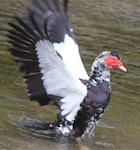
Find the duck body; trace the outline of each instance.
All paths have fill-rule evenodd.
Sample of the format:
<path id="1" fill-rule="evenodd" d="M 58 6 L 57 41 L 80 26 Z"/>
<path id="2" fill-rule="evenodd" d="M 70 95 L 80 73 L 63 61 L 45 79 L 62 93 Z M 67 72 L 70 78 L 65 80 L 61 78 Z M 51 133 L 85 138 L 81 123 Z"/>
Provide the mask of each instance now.
<path id="1" fill-rule="evenodd" d="M 93 130 L 96 126 L 103 114 L 105 110 L 108 105 L 110 98 L 111 91 L 110 90 L 110 84 L 106 81 L 104 81 L 101 83 L 98 81 L 96 85 L 94 85 L 88 80 L 81 80 L 82 83 L 86 86 L 88 91 L 86 96 L 83 101 L 80 105 L 80 109 L 77 113 L 76 117 L 75 117 L 74 121 L 71 122 L 67 120 L 64 116 L 58 116 L 58 121 L 52 122 L 54 123 L 42 122 L 36 122 L 29 127 L 29 125 L 28 125 L 25 127 L 34 128 L 38 130 L 55 130 L 60 133 L 61 133 L 66 136 L 71 137 L 77 137 L 91 135 L 93 134 Z"/>
<path id="2" fill-rule="evenodd" d="M 28 124 L 23 125 L 29 128 L 33 128 L 39 130 L 54 130 L 59 132 L 68 137 L 77 137 L 92 134 L 93 129 L 99 121 L 109 102 L 111 90 L 110 85 L 110 68 L 116 68 L 123 71 L 126 71 L 121 60 L 120 54 L 116 50 L 103 52 L 96 58 L 92 65 L 90 75 L 88 76 L 81 59 L 78 47 L 73 32 L 69 18 L 67 13 L 68 1 L 64 0 L 64 7 L 63 10 L 58 0 L 54 0 L 52 4 L 49 0 L 32 0 L 35 7 L 26 7 L 27 12 L 25 16 L 17 17 L 16 18 L 18 24 L 10 23 L 9 24 L 13 29 L 9 31 L 9 36 L 12 47 L 9 49 L 23 76 L 26 91 L 30 100 L 36 100 L 41 106 L 48 105 L 56 105 L 60 110 L 60 114 L 58 114 L 57 120 L 53 122 L 33 121 Z"/>
<path id="3" fill-rule="evenodd" d="M 93 132 L 93 130 L 96 126 L 103 114 L 109 102 L 110 98 L 110 86 L 108 82 L 104 81 L 101 83 L 99 82 L 98 81 L 96 86 L 91 83 L 90 81 L 86 80 L 82 82 L 87 86 L 88 92 L 85 98 L 81 104 L 81 108 L 78 112 L 74 122 L 73 129 L 74 130 L 70 132 L 70 135 L 82 136 L 87 135 L 91 135 Z"/>

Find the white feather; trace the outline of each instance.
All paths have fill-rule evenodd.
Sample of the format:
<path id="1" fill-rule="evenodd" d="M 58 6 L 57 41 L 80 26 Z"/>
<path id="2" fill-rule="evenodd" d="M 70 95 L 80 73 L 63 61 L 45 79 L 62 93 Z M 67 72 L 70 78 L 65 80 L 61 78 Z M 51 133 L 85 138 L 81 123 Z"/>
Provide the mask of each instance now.
<path id="1" fill-rule="evenodd" d="M 63 97 L 61 100 L 62 104 L 61 107 L 62 111 L 61 113 L 62 115 L 66 115 L 66 119 L 69 121 L 73 121 L 75 116 L 76 116 L 77 112 L 80 108 L 80 105 L 87 93 L 87 89 L 85 85 L 81 83 L 81 81 L 73 74 L 72 74 L 63 61 L 58 55 L 50 42 L 46 40 L 41 40 L 36 43 L 36 49 L 39 62 L 39 66 L 41 69 L 43 84 L 46 90 L 47 94 L 50 94 L 58 96 Z"/>
<path id="2" fill-rule="evenodd" d="M 58 43 L 54 43 L 53 45 L 54 47 L 61 56 L 66 65 L 69 69 L 71 72 L 72 73 L 77 76 L 77 78 L 85 79 L 89 79 L 89 76 L 88 76 L 81 59 L 79 52 L 78 46 L 72 38 L 67 34 L 66 33 L 64 40 L 64 42 Z"/>

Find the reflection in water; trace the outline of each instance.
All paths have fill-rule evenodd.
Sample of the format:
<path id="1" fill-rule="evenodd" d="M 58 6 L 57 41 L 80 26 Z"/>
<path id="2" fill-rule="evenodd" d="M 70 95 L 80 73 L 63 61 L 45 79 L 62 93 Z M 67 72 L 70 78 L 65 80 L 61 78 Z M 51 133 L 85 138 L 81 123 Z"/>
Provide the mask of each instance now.
<path id="1" fill-rule="evenodd" d="M 50 150 L 61 149 L 66 150 L 70 149 L 74 150 L 81 149 L 86 149 L 85 144 L 89 149 L 104 150 L 108 149 L 125 150 L 123 149 L 131 150 L 133 149 L 138 150 L 140 146 L 139 142 L 140 136 L 140 125 L 139 114 L 140 104 L 139 100 L 140 94 L 140 78 L 139 74 L 140 64 L 140 27 L 140 23 L 139 19 L 140 11 L 140 2 L 136 0 L 133 1 L 129 0 L 122 0 L 114 1 L 110 0 L 106 1 L 90 0 L 70 0 L 70 14 L 77 40 L 79 44 L 80 50 L 83 60 L 88 72 L 89 72 L 93 59 L 103 50 L 114 49 L 118 49 L 122 55 L 124 63 L 128 70 L 126 74 L 116 71 L 112 71 L 111 83 L 112 85 L 112 95 L 111 102 L 99 125 L 95 130 L 94 136 L 92 137 L 82 139 L 82 144 L 79 145 L 75 140 L 70 140 L 53 133 L 43 132 L 43 133 L 31 130 L 29 130 L 18 125 L 17 122 L 21 117 L 26 117 L 49 121 L 53 121 L 58 110 L 52 111 L 53 107 L 41 107 L 37 104 L 29 101 L 24 91 L 23 82 L 21 77 L 14 62 L 12 61 L 11 56 L 7 50 L 9 46 L 6 41 L 7 28 L 9 30 L 8 22 L 12 20 L 14 15 L 22 13 L 22 7 L 29 3 L 25 0 L 1 0 L 0 11 L 0 90 L 0 149 L 7 149 L 14 150 L 18 149 L 22 150 L 26 149 L 35 150 L 41 149 L 44 150 L 48 149 Z"/>

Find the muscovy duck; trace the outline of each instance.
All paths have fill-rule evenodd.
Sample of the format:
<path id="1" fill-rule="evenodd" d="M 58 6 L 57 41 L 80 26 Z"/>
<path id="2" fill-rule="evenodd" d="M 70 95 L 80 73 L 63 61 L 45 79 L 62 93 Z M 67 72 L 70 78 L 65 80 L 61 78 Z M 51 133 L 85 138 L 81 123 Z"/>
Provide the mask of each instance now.
<path id="1" fill-rule="evenodd" d="M 34 7 L 26 7 L 27 13 L 21 17 L 16 17 L 17 23 L 8 23 L 13 29 L 9 31 L 8 37 L 10 38 L 9 42 L 13 45 L 10 49 L 11 54 L 14 56 L 14 59 L 23 75 L 26 87 L 26 90 L 30 99 L 38 102 L 42 106 L 50 104 L 53 105 L 57 105 L 60 109 L 60 113 L 58 116 L 58 120 L 51 123 L 41 121 L 37 121 L 30 127 L 32 128 L 44 130 L 55 130 L 69 137 L 78 137 L 87 134 L 91 134 L 93 129 L 99 121 L 110 100 L 110 68 L 116 68 L 126 72 L 126 70 L 121 61 L 120 54 L 115 50 L 102 52 L 95 60 L 92 66 L 90 76 L 88 76 L 86 72 L 79 54 L 79 50 L 72 29 L 67 12 L 68 6 L 68 0 L 64 0 L 64 9 L 58 0 L 51 2 L 48 0 L 32 0 Z"/>

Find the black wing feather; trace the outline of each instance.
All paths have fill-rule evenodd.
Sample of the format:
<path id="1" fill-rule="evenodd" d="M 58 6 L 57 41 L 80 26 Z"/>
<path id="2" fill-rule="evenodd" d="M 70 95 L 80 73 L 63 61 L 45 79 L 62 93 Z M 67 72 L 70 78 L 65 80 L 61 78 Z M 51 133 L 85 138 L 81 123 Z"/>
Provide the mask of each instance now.
<path id="1" fill-rule="evenodd" d="M 35 100 L 39 102 L 40 105 L 47 105 L 50 100 L 50 98 L 48 98 L 47 93 L 43 85 L 43 82 L 41 78 L 42 76 L 41 71 L 39 67 L 39 64 L 37 56 L 35 49 L 35 45 L 38 40 L 40 39 L 44 39 L 45 38 L 41 36 L 44 34 L 40 34 L 39 30 L 36 30 L 36 28 L 31 29 L 30 27 L 19 18 L 17 20 L 19 24 L 20 25 L 16 25 L 12 23 L 10 23 L 8 24 L 16 30 L 14 31 L 12 30 L 8 36 L 11 40 L 9 41 L 13 46 L 14 47 L 9 49 L 11 53 L 14 57 L 15 62 L 16 62 L 19 67 L 20 71 L 23 73 L 23 77 L 25 81 L 26 85 L 26 89 L 28 93 L 28 95 L 31 100 Z M 34 24 L 35 23 L 32 18 L 30 23 Z M 32 26 L 37 26 L 35 25 L 34 25 Z M 32 31 L 34 30 L 35 32 Z"/>
<path id="2" fill-rule="evenodd" d="M 62 11 L 61 9 L 60 2 L 59 4 L 58 0 L 54 0 L 55 7 L 58 12 Z"/>
<path id="3" fill-rule="evenodd" d="M 34 43 L 34 40 L 27 36 L 26 35 L 26 34 L 21 33 L 13 31 L 14 30 L 11 30 L 7 31 L 11 34 L 6 35 L 11 39 L 13 39 L 9 36 L 14 36 L 21 39 L 26 41 L 28 38 L 28 42 L 29 41 Z"/>
<path id="4" fill-rule="evenodd" d="M 49 10 L 52 12 L 54 11 L 54 9 L 49 0 L 43 0 L 44 3 L 48 9 Z"/>
<path id="5" fill-rule="evenodd" d="M 64 10 L 66 14 L 68 10 L 68 0 L 64 0 Z"/>
<path id="6" fill-rule="evenodd" d="M 30 34 L 28 35 L 36 39 L 37 42 L 38 40 L 43 38 L 42 37 L 38 32 L 34 32 L 37 30 L 34 28 L 35 26 L 34 24 L 35 22 L 34 23 L 31 16 L 34 15 L 30 13 L 29 15 L 31 23 L 34 27 L 32 28 L 28 25 L 26 25 L 28 24 L 23 22 L 25 21 L 21 21 L 23 20 L 17 17 L 17 20 L 19 24 L 23 27 L 24 27 L 24 29 Z M 22 29 L 19 30 L 23 30 L 24 33 L 24 30 Z"/>
<path id="7" fill-rule="evenodd" d="M 18 48 L 11 48 L 9 49 L 12 54 L 13 55 L 17 57 L 22 58 L 22 57 L 28 59 L 32 60 L 36 60 L 36 55 L 35 54 L 30 52 L 26 50 L 27 51 L 21 50 L 16 49 Z"/>
<path id="8" fill-rule="evenodd" d="M 52 43 L 59 43 L 64 41 L 65 35 L 66 34 L 67 34 L 75 40 L 75 38 L 73 32 L 71 30 L 71 24 L 69 20 L 69 18 L 67 14 L 68 2 L 68 0 L 64 0 L 64 10 L 62 9 L 58 0 L 54 0 L 54 4 L 55 8 L 54 6 L 53 8 L 49 0 L 44 0 L 42 1 L 46 7 L 46 11 L 44 13 L 44 9 L 38 5 L 36 4 L 40 1 L 36 0 L 33 0 L 34 5 L 37 7 L 39 11 L 38 11 L 35 9 L 28 9 L 28 11 L 39 15 L 34 15 L 35 17 L 35 19 L 38 24 L 40 28 L 40 29 L 44 28 L 44 24 L 41 24 L 45 21 L 43 20 L 47 20 L 47 22 L 45 28 L 46 28 L 49 39 Z M 42 19 L 40 19 L 40 16 L 42 16 Z"/>
<path id="9" fill-rule="evenodd" d="M 45 13 L 46 9 L 46 7 L 42 4 L 44 3 L 40 3 L 40 0 L 32 0 L 32 1 L 37 8 L 41 11 Z"/>
<path id="10" fill-rule="evenodd" d="M 23 17 L 16 17 L 17 24 L 11 23 L 8 24 L 14 29 L 9 31 L 9 33 L 8 37 L 10 38 L 10 42 L 13 46 L 14 47 L 9 49 L 11 53 L 14 57 L 14 59 L 23 75 L 25 82 L 27 92 L 30 99 L 38 101 L 41 105 L 45 105 L 49 103 L 54 103 L 50 100 L 54 100 L 54 102 L 58 105 L 60 98 L 61 97 L 56 97 L 51 95 L 47 95 L 47 93 L 45 87 L 44 87 L 42 78 L 41 69 L 39 66 L 39 63 L 37 55 L 35 48 L 37 41 L 42 40 L 44 39 L 49 40 L 53 43 L 58 42 L 63 42 L 65 34 L 67 34 L 72 37 L 73 37 L 73 33 L 70 31 L 71 27 L 68 17 L 65 11 L 67 10 L 67 1 L 65 0 L 64 7 L 64 11 L 61 7 L 58 1 L 54 0 L 54 6 L 47 0 L 42 0 L 42 2 L 38 0 L 32 0 L 36 8 L 33 8 L 27 7 L 28 14 Z"/>

